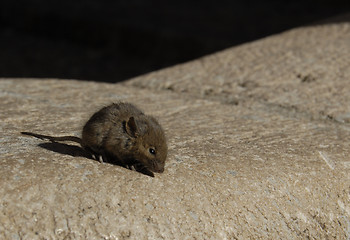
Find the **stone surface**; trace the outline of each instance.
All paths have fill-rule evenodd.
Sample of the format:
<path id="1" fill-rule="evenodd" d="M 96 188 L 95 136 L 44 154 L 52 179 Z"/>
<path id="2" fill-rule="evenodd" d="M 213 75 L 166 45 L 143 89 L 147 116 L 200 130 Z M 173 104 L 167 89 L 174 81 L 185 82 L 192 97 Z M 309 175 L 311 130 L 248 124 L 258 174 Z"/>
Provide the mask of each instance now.
<path id="1" fill-rule="evenodd" d="M 269 107 L 276 107 L 303 113 L 312 118 L 318 119 L 329 118 L 342 122 L 349 122 L 350 108 L 343 108 L 350 103 L 350 95 L 344 86 L 348 83 L 350 76 L 349 44 L 350 40 L 350 24 L 346 23 L 318 25 L 296 29 L 277 35 L 220 52 L 198 60 L 189 64 L 180 65 L 176 68 L 155 72 L 129 81 L 130 85 L 145 87 L 149 86 L 156 89 L 165 89 L 178 92 L 188 92 L 192 95 L 203 98 L 219 100 L 224 103 L 240 104 L 249 101 L 260 102 Z"/>
<path id="2" fill-rule="evenodd" d="M 237 47 L 182 65 L 160 71 L 119 84 L 110 84 L 65 80 L 43 79 L 0 79 L 1 152 L 0 171 L 0 238 L 5 239 L 273 239 L 350 239 L 350 151 L 349 90 L 350 23 L 339 23 L 301 28 Z M 20 135 L 20 130 L 52 135 L 80 135 L 81 127 L 91 114 L 103 106 L 118 100 L 133 102 L 149 114 L 156 116 L 165 129 L 168 138 L 169 154 L 165 172 L 152 178 L 111 164 L 102 164 L 91 159 L 74 143 L 60 144 Z"/>

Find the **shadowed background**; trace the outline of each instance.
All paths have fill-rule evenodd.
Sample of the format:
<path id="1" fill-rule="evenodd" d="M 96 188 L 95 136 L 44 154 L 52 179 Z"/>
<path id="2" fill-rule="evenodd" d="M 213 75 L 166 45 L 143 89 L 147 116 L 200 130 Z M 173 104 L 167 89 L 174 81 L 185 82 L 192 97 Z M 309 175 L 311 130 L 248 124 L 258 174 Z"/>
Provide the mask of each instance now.
<path id="1" fill-rule="evenodd" d="M 91 80 L 111 82 L 117 82 L 155 70 L 197 58 L 229 47 L 276 33 L 294 27 L 307 24 L 350 11 L 350 0 L 327 1 L 298 0 L 290 1 L 242 1 L 181 1 L 134 0 L 128 1 L 94 0 L 75 1 L 61 0 L 2 0 L 0 4 L 0 77 L 42 77 Z"/>

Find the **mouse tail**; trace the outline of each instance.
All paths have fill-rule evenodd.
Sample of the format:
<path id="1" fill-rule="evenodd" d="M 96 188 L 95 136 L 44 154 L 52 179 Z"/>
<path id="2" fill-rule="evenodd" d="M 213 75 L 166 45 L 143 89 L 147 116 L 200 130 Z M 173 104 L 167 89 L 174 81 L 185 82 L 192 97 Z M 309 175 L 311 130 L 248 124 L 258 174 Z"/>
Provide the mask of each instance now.
<path id="1" fill-rule="evenodd" d="M 22 132 L 21 133 L 21 134 L 31 136 L 44 140 L 46 139 L 52 141 L 52 142 L 63 141 L 71 141 L 76 142 L 80 144 L 82 143 L 81 138 L 73 136 L 63 136 L 57 137 L 45 135 L 38 134 L 30 132 L 24 132 L 26 131 Z"/>

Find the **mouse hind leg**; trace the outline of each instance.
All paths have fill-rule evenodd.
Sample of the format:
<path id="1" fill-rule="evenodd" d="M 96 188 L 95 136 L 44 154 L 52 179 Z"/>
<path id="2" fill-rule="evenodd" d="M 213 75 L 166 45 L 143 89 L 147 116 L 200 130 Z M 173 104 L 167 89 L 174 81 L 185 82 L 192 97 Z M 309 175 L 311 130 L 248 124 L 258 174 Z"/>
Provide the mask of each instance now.
<path id="1" fill-rule="evenodd" d="M 100 153 L 97 151 L 96 151 L 89 147 L 85 146 L 84 149 L 84 150 L 90 154 L 93 159 L 102 163 L 107 161 L 107 159 L 106 154 L 102 153 Z"/>

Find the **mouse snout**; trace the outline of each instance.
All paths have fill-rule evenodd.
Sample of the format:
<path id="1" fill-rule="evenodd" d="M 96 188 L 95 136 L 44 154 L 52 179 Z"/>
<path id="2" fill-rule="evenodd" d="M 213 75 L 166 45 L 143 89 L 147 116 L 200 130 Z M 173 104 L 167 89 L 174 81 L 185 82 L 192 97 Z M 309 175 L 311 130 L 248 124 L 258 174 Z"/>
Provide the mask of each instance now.
<path id="1" fill-rule="evenodd" d="M 155 167 L 155 172 L 162 173 L 164 172 L 164 165 L 162 164 L 157 164 Z"/>

